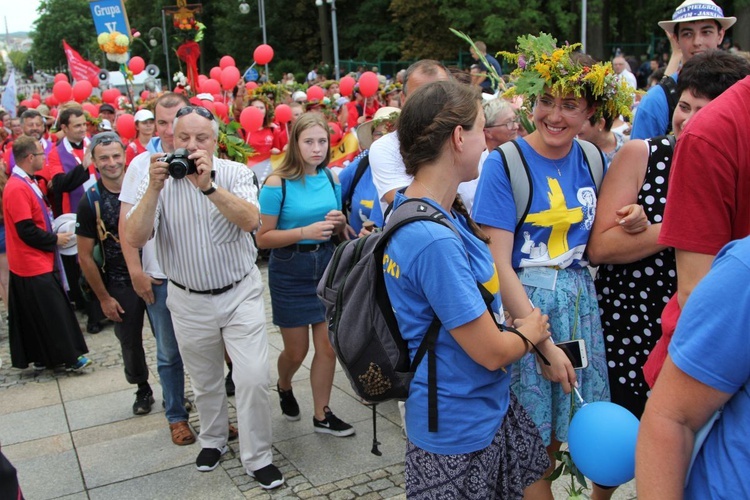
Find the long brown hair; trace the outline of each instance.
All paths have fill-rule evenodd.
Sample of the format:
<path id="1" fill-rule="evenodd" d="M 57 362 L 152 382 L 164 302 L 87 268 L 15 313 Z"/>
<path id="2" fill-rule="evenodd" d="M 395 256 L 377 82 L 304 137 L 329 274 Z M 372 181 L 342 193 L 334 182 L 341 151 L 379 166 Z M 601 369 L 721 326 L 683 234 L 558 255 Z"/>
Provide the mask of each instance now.
<path id="1" fill-rule="evenodd" d="M 474 127 L 480 108 L 481 96 L 478 88 L 451 81 L 438 81 L 421 86 L 407 99 L 399 119 L 398 130 L 401 154 L 405 164 L 407 174 L 415 176 L 422 166 L 436 160 L 442 152 L 444 144 L 448 141 L 457 126 L 461 126 L 466 130 L 470 130 Z M 464 215 L 474 235 L 485 242 L 489 242 L 489 238 L 470 217 L 459 195 L 457 195 L 452 208 L 457 212 Z"/>
<path id="2" fill-rule="evenodd" d="M 303 178 L 305 165 L 301 153 L 299 145 L 299 140 L 302 132 L 311 128 L 318 126 L 325 130 L 329 143 L 324 160 L 320 164 L 319 168 L 326 166 L 330 160 L 330 132 L 327 123 L 323 117 L 315 113 L 303 113 L 295 122 L 291 130 L 289 140 L 289 145 L 285 156 L 281 164 L 273 173 L 285 179 L 296 179 Z"/>

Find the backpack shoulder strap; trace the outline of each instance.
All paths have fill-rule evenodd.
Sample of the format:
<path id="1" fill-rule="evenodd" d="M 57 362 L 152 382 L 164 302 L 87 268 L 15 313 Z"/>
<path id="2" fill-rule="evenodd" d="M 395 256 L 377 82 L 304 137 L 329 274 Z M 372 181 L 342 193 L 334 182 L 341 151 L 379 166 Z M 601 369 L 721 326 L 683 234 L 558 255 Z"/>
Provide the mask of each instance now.
<path id="1" fill-rule="evenodd" d="M 361 179 L 369 166 L 369 154 L 360 159 L 358 166 L 351 183 L 350 192 L 350 196 L 353 195 L 355 189 Z"/>
<path id="2" fill-rule="evenodd" d="M 529 167 L 516 141 L 507 142 L 496 148 L 502 158 L 506 173 L 510 181 L 516 208 L 516 231 L 519 230 L 525 218 L 529 211 L 533 194 L 533 187 L 530 174 Z"/>
<path id="3" fill-rule="evenodd" d="M 663 89 L 666 96 L 669 111 L 668 112 L 668 127 L 665 134 L 669 134 L 672 130 L 672 118 L 678 102 L 679 98 L 677 94 L 677 84 L 673 78 L 669 75 L 665 75 L 658 84 Z"/>
<path id="4" fill-rule="evenodd" d="M 332 172 L 331 174 L 330 168 L 326 167 L 323 167 L 323 171 L 324 171 L 334 192 L 335 192 L 335 183 L 333 179 Z"/>
<path id="5" fill-rule="evenodd" d="M 590 174 L 595 184 L 597 193 L 599 192 L 604 174 L 604 161 L 603 156 L 599 148 L 594 144 L 590 142 L 576 138 L 575 140 L 579 145 L 583 151 L 585 160 L 589 169 Z"/>

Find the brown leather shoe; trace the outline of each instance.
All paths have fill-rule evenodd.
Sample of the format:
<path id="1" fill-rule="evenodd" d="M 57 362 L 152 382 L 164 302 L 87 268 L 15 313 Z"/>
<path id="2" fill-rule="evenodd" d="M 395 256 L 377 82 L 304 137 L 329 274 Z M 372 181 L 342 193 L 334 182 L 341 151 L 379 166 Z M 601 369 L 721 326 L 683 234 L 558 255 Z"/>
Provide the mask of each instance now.
<path id="1" fill-rule="evenodd" d="M 228 441 L 232 441 L 238 438 L 239 434 L 238 430 L 234 425 L 230 424 L 229 423 Z"/>
<path id="2" fill-rule="evenodd" d="M 175 423 L 169 424 L 172 441 L 175 445 L 181 446 L 193 444 L 196 440 L 196 439 L 187 421 L 180 421 Z"/>

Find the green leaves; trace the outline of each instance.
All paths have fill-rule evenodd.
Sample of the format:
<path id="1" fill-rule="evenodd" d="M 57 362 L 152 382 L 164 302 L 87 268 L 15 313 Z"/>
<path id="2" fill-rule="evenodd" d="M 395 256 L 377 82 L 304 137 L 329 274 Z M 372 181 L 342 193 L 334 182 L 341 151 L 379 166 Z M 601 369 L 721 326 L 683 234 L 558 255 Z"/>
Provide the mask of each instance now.
<path id="1" fill-rule="evenodd" d="M 557 479 L 562 475 L 570 475 L 570 483 L 566 488 L 570 498 L 576 498 L 581 496 L 584 490 L 588 489 L 585 477 L 576 467 L 568 450 L 564 451 L 559 451 L 554 454 L 556 460 L 560 463 L 550 475 L 544 479 L 549 481 L 553 481 Z M 576 484 L 577 480 L 578 486 Z"/>

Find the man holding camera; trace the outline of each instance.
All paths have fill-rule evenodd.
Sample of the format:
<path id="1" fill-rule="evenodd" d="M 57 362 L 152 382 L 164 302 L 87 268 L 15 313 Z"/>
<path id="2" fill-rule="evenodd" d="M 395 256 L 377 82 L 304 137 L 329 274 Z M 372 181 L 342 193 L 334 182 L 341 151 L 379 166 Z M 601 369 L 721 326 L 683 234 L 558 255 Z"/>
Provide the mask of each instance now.
<path id="1" fill-rule="evenodd" d="M 215 157 L 219 125 L 206 108 L 187 106 L 177 111 L 174 129 L 174 146 L 187 149 L 187 159 L 178 151 L 167 157 L 152 154 L 148 178 L 140 186 L 136 202 L 125 224 L 125 235 L 131 245 L 141 247 L 153 236 L 156 241 L 158 259 L 169 280 L 167 304 L 170 310 L 183 360 L 190 373 L 201 423 L 200 441 L 202 448 L 195 464 L 200 471 L 214 470 L 227 449 L 228 428 L 223 373 L 224 345 L 233 360 L 240 441 L 241 460 L 246 471 L 266 489 L 276 488 L 284 483 L 283 475 L 272 463 L 272 434 L 269 395 L 269 366 L 262 279 L 255 262 L 256 252 L 250 233 L 259 226 L 259 209 L 252 171 L 241 164 Z M 186 167 L 187 175 L 183 178 L 173 178 L 181 164 Z"/>

